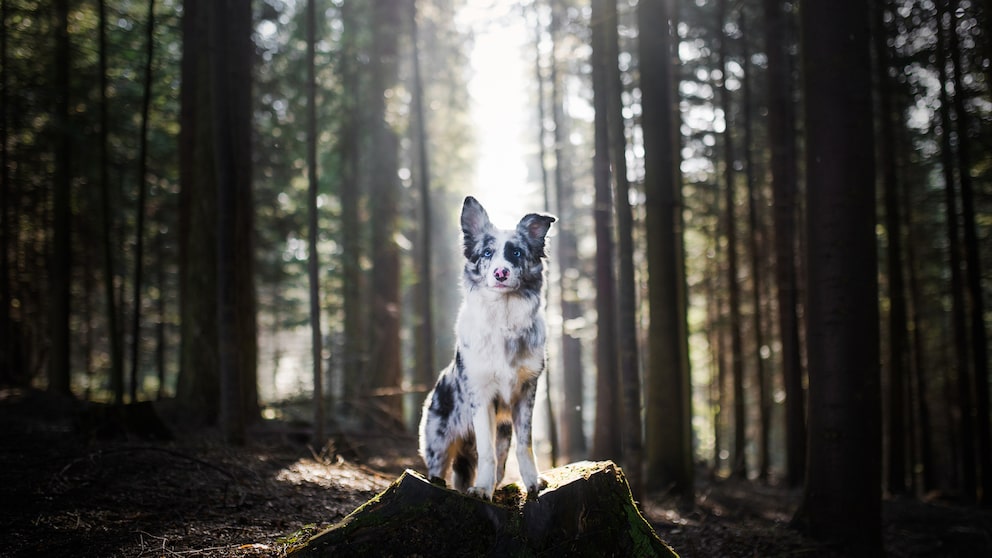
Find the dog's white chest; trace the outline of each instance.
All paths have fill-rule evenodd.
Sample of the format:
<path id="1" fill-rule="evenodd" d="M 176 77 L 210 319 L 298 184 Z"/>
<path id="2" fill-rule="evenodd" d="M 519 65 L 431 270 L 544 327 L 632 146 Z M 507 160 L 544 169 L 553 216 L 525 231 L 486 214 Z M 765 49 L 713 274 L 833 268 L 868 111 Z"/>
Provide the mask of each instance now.
<path id="1" fill-rule="evenodd" d="M 466 363 L 469 379 L 475 389 L 482 393 L 500 396 L 503 400 L 509 402 L 521 381 L 525 381 L 539 374 L 543 365 L 545 333 L 544 320 L 537 305 L 528 300 L 514 297 L 500 297 L 495 299 L 484 295 L 469 295 L 459 314 L 458 326 L 459 350 Z"/>

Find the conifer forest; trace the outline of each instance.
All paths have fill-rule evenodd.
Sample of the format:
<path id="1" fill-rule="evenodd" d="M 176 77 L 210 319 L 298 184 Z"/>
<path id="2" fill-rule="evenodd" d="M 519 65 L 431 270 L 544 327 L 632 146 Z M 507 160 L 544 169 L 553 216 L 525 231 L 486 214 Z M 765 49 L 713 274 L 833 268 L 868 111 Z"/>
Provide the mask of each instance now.
<path id="1" fill-rule="evenodd" d="M 424 399 L 453 355 L 465 260 L 459 215 L 466 195 L 479 199 L 496 225 L 512 228 L 526 213 L 554 214 L 543 270 L 548 362 L 539 379 L 532 431 L 541 471 L 586 460 L 615 462 L 647 524 L 679 556 L 975 557 L 992 555 L 992 418 L 989 358 L 992 291 L 992 0 L 0 0 L 0 556 L 285 556 L 381 492 L 407 469 L 426 474 L 417 439 Z M 430 537 L 465 537 L 454 524 Z"/>

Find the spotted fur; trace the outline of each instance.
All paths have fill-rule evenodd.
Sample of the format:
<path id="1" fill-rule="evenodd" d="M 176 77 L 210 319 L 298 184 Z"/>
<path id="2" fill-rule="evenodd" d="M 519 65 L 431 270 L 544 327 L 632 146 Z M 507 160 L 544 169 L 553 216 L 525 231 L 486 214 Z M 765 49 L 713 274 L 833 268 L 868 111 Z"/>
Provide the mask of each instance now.
<path id="1" fill-rule="evenodd" d="M 489 500 L 503 477 L 512 434 L 517 434 L 517 458 L 522 479 L 529 495 L 536 495 L 547 483 L 538 474 L 532 447 L 532 418 L 538 378 L 545 368 L 546 329 L 541 302 L 544 274 L 545 238 L 555 217 L 532 213 L 523 217 L 514 229 L 499 229 L 493 226 L 484 208 L 474 197 L 466 197 L 461 216 L 465 262 L 463 274 L 463 299 L 456 325 L 456 346 L 453 361 L 443 370 L 424 404 L 420 427 L 420 450 L 432 481 L 446 481 L 450 471 L 454 488 Z"/>

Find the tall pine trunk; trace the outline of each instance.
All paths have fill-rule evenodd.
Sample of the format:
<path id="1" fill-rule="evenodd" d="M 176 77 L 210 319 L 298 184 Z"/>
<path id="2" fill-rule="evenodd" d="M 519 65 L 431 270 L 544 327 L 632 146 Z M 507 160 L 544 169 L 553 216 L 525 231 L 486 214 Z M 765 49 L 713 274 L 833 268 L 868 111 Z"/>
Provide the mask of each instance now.
<path id="1" fill-rule="evenodd" d="M 434 351 L 433 306 L 432 297 L 434 268 L 432 264 L 432 215 L 430 191 L 431 187 L 430 164 L 428 153 L 428 139 L 420 50 L 416 0 L 410 0 L 410 15 L 413 81 L 413 141 L 417 148 L 419 208 L 418 240 L 420 255 L 417 259 L 417 295 L 416 299 L 418 320 L 416 338 L 416 383 L 427 386 L 432 385 L 436 373 Z"/>
<path id="2" fill-rule="evenodd" d="M 48 368 L 48 389 L 55 393 L 70 395 L 70 298 L 72 261 L 71 220 L 71 136 L 69 108 L 70 41 L 69 34 L 69 6 L 67 0 L 60 0 L 54 3 L 56 44 L 55 59 L 55 87 L 56 101 L 54 119 L 56 131 L 54 162 L 53 191 L 54 195 L 53 234 L 48 272 L 49 284 L 49 320 L 50 344 Z"/>
<path id="3" fill-rule="evenodd" d="M 107 24 L 105 0 L 100 0 L 98 5 L 99 45 L 98 49 L 100 81 L 100 97 L 99 114 L 100 126 L 99 153 L 102 237 L 104 282 L 104 295 L 106 303 L 107 333 L 110 349 L 110 385 L 115 404 L 123 403 L 124 387 L 123 341 L 118 321 L 116 278 L 113 238 L 112 239 L 113 223 L 109 177 L 109 112 L 108 89 L 106 28 Z"/>
<path id="4" fill-rule="evenodd" d="M 798 517 L 812 536 L 842 545 L 851 556 L 881 556 L 881 437 L 877 270 L 875 231 L 874 141 L 871 85 L 869 13 L 866 5 L 853 2 L 844 4 L 806 3 L 802 12 L 803 34 L 806 152 L 809 215 L 807 224 L 809 280 L 807 321 L 809 354 L 809 461 L 804 501 Z"/>
<path id="5" fill-rule="evenodd" d="M 735 158 L 734 143 L 731 131 L 731 121 L 732 105 L 727 84 L 727 76 L 729 69 L 727 63 L 727 51 L 729 39 L 723 30 L 726 19 L 726 8 L 727 0 L 720 0 L 718 7 L 718 31 L 720 38 L 719 55 L 719 64 L 722 75 L 719 88 L 721 107 L 723 111 L 725 124 L 723 136 L 724 158 L 724 214 L 727 243 L 727 282 L 728 286 L 731 348 L 731 367 L 733 386 L 734 424 L 734 447 L 731 471 L 733 476 L 745 478 L 747 474 L 746 445 L 746 433 L 743 352 L 743 342 L 741 330 L 740 287 L 738 280 L 738 264 L 735 177 Z"/>
<path id="6" fill-rule="evenodd" d="M 137 401 L 139 378 L 139 365 L 141 338 L 141 295 L 143 282 L 144 258 L 144 235 L 146 211 L 147 183 L 147 159 L 149 111 L 151 100 L 152 78 L 152 66 L 154 50 L 154 0 L 149 0 L 146 27 L 146 58 L 139 139 L 138 183 L 137 221 L 135 234 L 136 238 L 133 304 L 133 318 L 131 332 L 132 343 L 131 352 L 130 402 Z"/>
<path id="7" fill-rule="evenodd" d="M 583 428 L 583 399 L 584 371 L 581 342 L 571 325 L 584 314 L 578 291 L 578 280 L 581 276 L 577 239 L 573 227 L 560 227 L 558 231 L 558 245 L 557 256 L 560 278 L 559 283 L 562 320 L 562 377 L 564 394 L 561 415 L 561 440 L 562 452 L 572 461 L 585 458 L 587 453 L 587 444 Z M 568 141 L 568 118 L 564 111 L 564 89 L 559 76 L 558 47 L 560 42 L 561 22 L 563 8 L 561 0 L 552 0 L 550 32 L 552 43 L 551 81 L 553 106 L 552 115 L 554 122 L 554 177 L 558 216 L 561 223 L 572 223 L 576 217 L 574 210 L 574 186 L 572 173 L 571 154 Z"/>
<path id="8" fill-rule="evenodd" d="M 364 302 L 364 276 L 361 261 L 364 251 L 362 242 L 363 230 L 361 192 L 365 183 L 364 173 L 360 172 L 363 149 L 365 141 L 361 132 L 363 124 L 362 115 L 366 114 L 361 96 L 367 89 L 359 71 L 361 24 L 356 2 L 346 0 L 341 7 L 342 31 L 341 78 L 347 90 L 353 92 L 342 100 L 345 109 L 342 119 L 338 149 L 342 173 L 339 191 L 341 210 L 341 232 L 342 308 L 344 317 L 342 354 L 343 392 L 346 397 L 353 397 L 368 388 L 365 372 L 367 359 L 367 306 Z"/>
<path id="9" fill-rule="evenodd" d="M 805 472 L 806 452 L 806 414 L 797 307 L 799 303 L 796 256 L 796 198 L 797 185 L 796 132 L 791 72 L 786 40 L 789 23 L 780 0 L 764 0 L 765 44 L 768 59 L 767 80 L 769 94 L 768 109 L 768 132 L 771 149 L 771 167 L 773 198 L 775 241 L 775 268 L 778 303 L 778 318 L 782 349 L 782 373 L 785 392 L 786 468 L 786 483 L 794 488 L 802 484 Z"/>
<path id="10" fill-rule="evenodd" d="M 674 27 L 667 0 L 641 0 L 637 7 L 641 80 L 644 147 L 646 224 L 650 326 L 648 334 L 649 360 L 646 375 L 645 405 L 646 411 L 646 490 L 669 488 L 687 504 L 694 500 L 690 383 L 687 336 L 684 255 L 682 236 L 682 202 L 678 170 L 676 137 L 678 129 L 674 100 L 672 31 Z"/>
<path id="11" fill-rule="evenodd" d="M 633 219 L 629 193 L 630 187 L 627 175 L 625 125 L 623 117 L 622 83 L 619 65 L 619 36 L 616 0 L 606 0 L 604 28 L 606 32 L 607 75 L 606 86 L 608 109 L 607 115 L 610 156 L 615 193 L 617 252 L 618 259 L 616 292 L 617 302 L 617 346 L 621 393 L 622 463 L 634 498 L 639 499 L 643 494 L 643 451 L 641 415 L 641 384 L 638 358 L 637 319 L 637 290 L 634 271 Z"/>
<path id="12" fill-rule="evenodd" d="M 385 100 L 398 81 L 398 64 L 401 4 L 400 0 L 375 0 L 373 4 L 374 50 L 372 77 L 371 123 L 373 127 L 373 152 L 376 156 L 371 189 L 376 208 L 372 234 L 372 320 L 372 345 L 370 354 L 374 356 L 370 373 L 375 379 L 374 387 L 382 393 L 393 393 L 400 385 L 402 380 L 400 330 L 400 269 L 399 248 L 394 237 L 398 229 L 399 208 L 398 204 L 399 188 L 397 173 L 399 165 L 399 138 L 391 125 Z M 402 418 L 402 398 L 394 394 L 382 396 L 380 409 L 398 419 Z"/>
<path id="13" fill-rule="evenodd" d="M 317 134 L 315 56 L 316 30 L 316 0 L 308 0 L 306 10 L 307 66 L 307 154 L 308 176 L 308 266 L 309 296 L 314 413 L 314 432 L 313 443 L 318 449 L 324 446 L 324 404 L 322 342 L 320 311 L 320 286 L 318 242 L 318 203 Z"/>
<path id="14" fill-rule="evenodd" d="M 753 150 L 752 72 L 751 55 L 748 40 L 748 14 L 743 4 L 739 9 L 739 24 L 742 37 L 743 53 L 743 72 L 742 89 L 745 174 L 748 202 L 749 245 L 752 282 L 752 325 L 754 337 L 754 357 L 758 395 L 760 437 L 758 441 L 758 475 L 761 480 L 768 481 L 771 465 L 771 443 L 772 387 L 767 373 L 763 351 L 765 344 L 763 328 L 763 267 L 761 247 L 763 243 L 763 233 L 758 216 L 761 195 L 758 188 Z"/>
<path id="15" fill-rule="evenodd" d="M 592 455 L 593 459 L 619 459 L 623 452 L 622 437 L 616 435 L 615 430 L 621 422 L 620 380 L 618 366 L 616 286 L 613 221 L 613 206 L 610 165 L 609 122 L 608 114 L 610 109 L 608 91 L 610 76 L 609 67 L 616 64 L 615 56 L 611 61 L 607 45 L 609 36 L 605 27 L 615 22 L 607 18 L 606 5 L 610 0 L 592 0 L 592 58 L 594 121 L 594 150 L 593 173 L 595 194 L 594 199 L 594 220 L 596 244 L 596 276 L 597 342 L 596 348 L 597 378 L 597 403 Z"/>
<path id="16" fill-rule="evenodd" d="M 893 494 L 903 494 L 907 492 L 906 465 L 907 461 L 906 434 L 906 381 L 908 338 L 906 327 L 907 320 L 902 269 L 902 221 L 900 214 L 898 190 L 901 186 L 898 182 L 895 148 L 895 126 L 892 102 L 892 90 L 889 78 L 889 62 L 888 33 L 885 26 L 886 1 L 878 0 L 873 6 L 874 32 L 879 105 L 879 131 L 880 135 L 879 150 L 885 213 L 885 226 L 887 234 L 886 267 L 889 300 L 888 403 L 888 491 Z"/>
<path id="17" fill-rule="evenodd" d="M 978 240 L 972 176 L 970 126 L 970 116 L 965 106 L 966 89 L 957 26 L 959 0 L 949 0 L 948 12 L 950 16 L 950 54 L 953 70 L 954 94 L 952 98 L 956 116 L 959 178 L 961 187 L 961 195 L 966 267 L 966 282 L 971 322 L 972 358 L 975 383 L 975 414 L 977 442 L 977 462 L 979 483 L 979 503 L 992 502 L 992 425 L 990 415 L 987 339 L 980 248 Z"/>
<path id="18" fill-rule="evenodd" d="M 960 489 L 966 503 L 975 501 L 977 488 L 975 434 L 975 427 L 972 402 L 973 386 L 972 370 L 968 357 L 968 338 L 964 292 L 965 285 L 962 269 L 957 191 L 954 173 L 955 167 L 951 136 L 953 126 L 950 109 L 951 101 L 948 94 L 947 57 L 945 41 L 944 19 L 948 12 L 946 0 L 938 1 L 937 22 L 938 26 L 936 56 L 940 86 L 940 103 L 939 112 L 942 126 L 941 143 L 941 158 L 944 183 L 945 219 L 947 229 L 950 275 L 950 291 L 952 299 L 951 318 L 955 367 L 957 372 L 956 383 L 958 399 L 957 427 L 960 433 L 961 441 L 953 447 L 960 448 L 955 454 L 960 470 Z"/>

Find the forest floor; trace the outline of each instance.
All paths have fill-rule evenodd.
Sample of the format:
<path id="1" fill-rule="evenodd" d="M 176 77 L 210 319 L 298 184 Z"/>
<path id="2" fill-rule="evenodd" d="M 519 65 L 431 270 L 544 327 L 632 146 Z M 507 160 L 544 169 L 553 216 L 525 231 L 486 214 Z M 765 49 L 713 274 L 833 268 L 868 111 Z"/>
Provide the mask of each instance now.
<path id="1" fill-rule="evenodd" d="M 195 432 L 170 441 L 149 441 L 158 431 L 153 419 L 148 428 L 123 427 L 115 414 L 32 391 L 0 389 L 0 556 L 149 556 L 282 556 L 292 544 L 337 521 L 389 485 L 406 468 L 421 469 L 413 435 L 385 427 L 374 433 L 341 434 L 318 456 L 305 445 L 305 425 L 286 421 L 269 421 L 253 430 L 250 444 L 236 449 L 219 443 L 216 433 Z M 672 501 L 656 496 L 641 503 L 642 511 L 661 537 L 684 558 L 721 557 L 842 556 L 798 534 L 787 524 L 800 499 L 800 492 L 743 481 L 700 481 L 695 508 L 682 512 Z M 884 501 L 884 534 L 888 557 L 992 557 L 992 510 L 907 499 L 891 499 Z"/>

